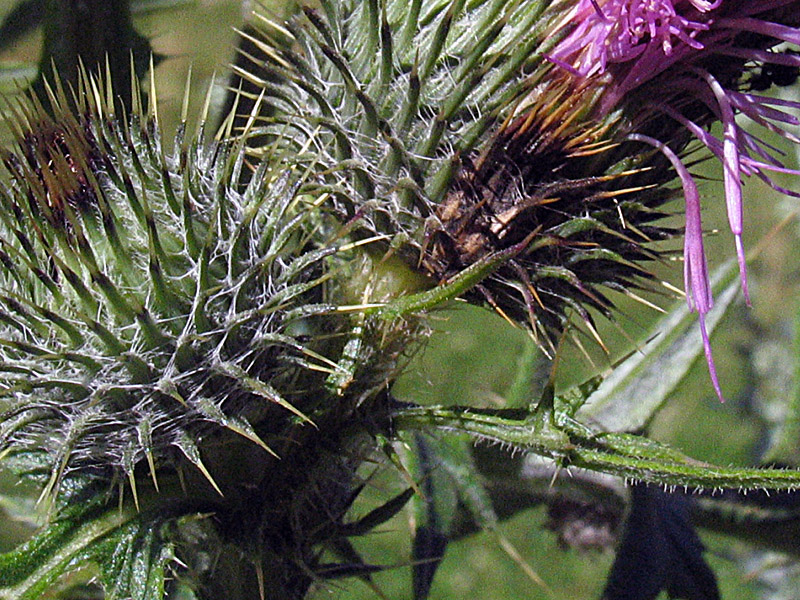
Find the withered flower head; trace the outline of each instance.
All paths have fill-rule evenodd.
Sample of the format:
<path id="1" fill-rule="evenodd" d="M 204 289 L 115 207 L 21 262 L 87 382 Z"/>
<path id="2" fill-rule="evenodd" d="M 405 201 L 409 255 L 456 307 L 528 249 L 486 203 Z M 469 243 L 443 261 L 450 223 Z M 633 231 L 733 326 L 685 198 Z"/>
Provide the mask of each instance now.
<path id="1" fill-rule="evenodd" d="M 5 152 L 4 157 L 5 165 L 17 184 L 28 187 L 29 208 L 37 215 L 41 214 L 54 225 L 67 226 L 67 211 L 83 211 L 97 205 L 92 182 L 92 172 L 98 168 L 101 161 L 99 150 L 89 123 L 81 121 L 72 114 L 64 113 L 55 118 L 47 113 L 34 100 L 34 109 L 28 109 L 25 119 L 29 123 L 27 128 L 21 128 L 19 121 L 8 121 L 17 140 L 19 153 Z M 19 110 L 25 111 L 25 104 L 20 104 Z"/>
<path id="2" fill-rule="evenodd" d="M 463 158 L 460 170 L 437 212 L 435 224 L 428 229 L 429 240 L 422 264 L 438 279 L 446 279 L 493 253 L 511 251 L 508 260 L 470 294 L 474 299 L 484 299 L 498 311 L 519 322 L 528 323 L 545 350 L 553 350 L 558 336 L 565 329 L 569 310 L 574 310 L 594 334 L 589 306 L 610 317 L 612 305 L 603 288 L 633 295 L 650 275 L 641 263 L 657 258 L 644 244 L 667 237 L 671 232 L 655 223 L 666 215 L 660 208 L 672 193 L 657 186 L 658 179 L 648 166 L 641 166 L 641 157 L 629 158 L 612 136 L 619 123 L 614 119 L 595 121 L 585 119 L 585 94 L 592 90 L 576 89 L 569 82 L 561 81 L 538 88 L 510 115 L 481 151 Z"/>
<path id="3" fill-rule="evenodd" d="M 741 207 L 741 177 L 754 174 L 774 185 L 768 174 L 784 170 L 779 155 L 735 122 L 737 113 L 796 142 L 783 128 L 798 121 L 786 111 L 798 105 L 755 93 L 772 83 L 793 82 L 799 58 L 784 45 L 797 42 L 797 1 L 767 0 L 752 2 L 684 0 L 574 0 L 564 3 L 535 2 L 411 3 L 388 1 L 380 8 L 354 3 L 311 9 L 281 25 L 263 18 L 252 41 L 252 68 L 237 73 L 256 88 L 271 110 L 258 132 L 266 139 L 287 141 L 299 155 L 313 147 L 317 192 L 329 193 L 340 216 L 359 235 L 384 235 L 390 250 L 430 276 L 433 286 L 455 286 L 462 274 L 485 267 L 480 282 L 458 292 L 476 302 L 486 302 L 513 321 L 527 324 L 545 350 L 552 350 L 574 314 L 596 338 L 591 309 L 612 317 L 610 290 L 637 297 L 638 288 L 652 289 L 646 263 L 659 258 L 651 243 L 677 233 L 664 225 L 665 203 L 682 192 L 687 200 L 686 277 L 688 299 L 703 317 L 712 306 L 701 236 L 699 192 L 680 159 L 701 143 L 722 160 L 729 213 L 746 292 Z M 720 120 L 725 127 L 722 139 L 713 138 L 707 128 Z M 340 27 L 341 17 L 351 10 L 353 27 Z M 710 364 L 709 339 L 702 333 Z M 364 37 L 352 34 L 357 30 L 374 32 Z"/>

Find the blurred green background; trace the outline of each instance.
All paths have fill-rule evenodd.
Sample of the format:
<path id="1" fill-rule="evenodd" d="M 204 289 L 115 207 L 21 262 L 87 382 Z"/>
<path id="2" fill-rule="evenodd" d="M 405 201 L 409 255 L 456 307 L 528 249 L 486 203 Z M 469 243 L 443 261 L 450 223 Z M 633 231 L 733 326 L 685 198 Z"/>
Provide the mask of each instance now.
<path id="1" fill-rule="evenodd" d="M 757 464 L 790 390 L 792 345 L 800 269 L 793 259 L 799 252 L 796 202 L 782 200 L 760 182 L 750 182 L 746 189 L 746 246 L 752 249 L 768 238 L 751 268 L 754 307 L 747 310 L 740 301 L 714 335 L 713 346 L 727 403 L 721 405 L 714 396 L 704 361 L 698 361 L 682 387 L 652 425 L 653 436 L 676 445 L 694 457 L 717 464 Z M 535 583 L 490 534 L 478 534 L 452 544 L 438 573 L 430 597 L 434 600 L 457 598 L 490 600 L 519 599 L 573 600 L 598 598 L 613 556 L 610 550 L 585 554 L 560 548 L 554 534 L 543 529 L 546 509 L 536 507 L 502 524 L 501 531 L 545 584 Z M 519 357 L 531 343 L 525 332 L 512 327 L 489 311 L 463 305 L 436 313 L 432 319 L 435 333 L 394 390 L 400 398 L 421 403 L 502 405 L 504 393 L 513 382 Z M 151 39 L 154 49 L 167 57 L 155 71 L 163 128 L 173 132 L 179 115 L 189 64 L 193 68 L 191 114 L 198 111 L 213 74 L 217 73 L 216 104 L 222 103 L 227 65 L 234 55 L 235 28 L 242 25 L 247 9 L 240 0 L 199 0 L 192 2 L 141 2 L 135 20 L 139 32 Z M 794 564 L 781 556 L 754 554 L 751 547 L 721 536 L 704 534 L 709 561 L 719 576 L 723 599 L 783 598 L 781 589 L 794 589 L 784 578 L 797 570 Z M 566 348 L 558 373 L 558 383 L 562 388 L 608 368 L 614 360 L 636 348 L 659 313 L 619 296 L 620 314 L 614 324 L 598 318 L 598 327 L 611 355 L 607 356 L 586 338 L 590 360 L 574 347 Z M 368 562 L 394 566 L 374 578 L 387 599 L 411 598 L 409 559 L 409 514 L 404 513 L 357 544 Z M 714 163 L 698 168 L 708 178 L 701 187 L 706 199 L 703 223 L 710 233 L 707 244 L 712 268 L 733 254 L 733 241 L 727 230 L 719 173 Z M 14 518 L 28 507 L 25 491 L 6 476 L 0 483 L 4 513 L 0 519 L 0 550 L 14 546 L 29 530 L 29 525 Z M 34 30 L 0 54 L 4 92 L 13 94 L 11 75 L 32 76 L 41 43 L 41 31 Z M 357 579 L 320 586 L 314 598 L 375 598 L 375 592 Z M 389 472 L 374 478 L 374 502 L 402 488 L 402 482 Z M 656 266 L 656 275 L 682 288 L 682 267 L 677 259 Z M 672 294 L 646 297 L 663 307 L 681 301 Z M 10 11 L 14 0 L 0 0 L 0 18 Z M 779 576 L 777 592 L 768 583 L 776 572 Z M 681 204 L 675 203 L 676 223 L 680 223 Z M 280 1 L 272 0 L 275 12 L 285 10 Z M 169 3 L 178 5 L 168 10 L 154 10 Z M 356 511 L 367 511 L 369 500 Z M 775 225 L 787 219 L 781 230 Z"/>

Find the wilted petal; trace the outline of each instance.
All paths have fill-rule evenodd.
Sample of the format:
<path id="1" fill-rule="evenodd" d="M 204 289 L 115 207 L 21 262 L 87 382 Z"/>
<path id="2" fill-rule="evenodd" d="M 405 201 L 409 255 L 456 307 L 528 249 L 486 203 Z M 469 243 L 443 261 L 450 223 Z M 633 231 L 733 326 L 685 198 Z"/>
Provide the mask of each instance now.
<path id="1" fill-rule="evenodd" d="M 704 349 L 713 386 L 720 400 L 724 400 L 719 383 L 711 350 L 709 338 L 705 324 L 705 316 L 713 305 L 703 240 L 700 201 L 697 185 L 686 167 L 672 149 L 656 139 L 640 134 L 630 134 L 628 139 L 645 143 L 657 148 L 670 162 L 681 180 L 686 206 L 686 222 L 684 238 L 684 277 L 687 301 L 689 308 L 698 312 Z"/>

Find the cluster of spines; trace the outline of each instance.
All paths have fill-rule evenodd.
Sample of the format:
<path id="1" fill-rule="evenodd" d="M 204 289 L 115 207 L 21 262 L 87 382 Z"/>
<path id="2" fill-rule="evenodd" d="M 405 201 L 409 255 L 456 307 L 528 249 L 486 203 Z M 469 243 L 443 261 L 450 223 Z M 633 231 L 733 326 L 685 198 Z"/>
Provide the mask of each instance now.
<path id="1" fill-rule="evenodd" d="M 477 140 L 495 124 L 504 106 L 522 94 L 525 88 L 515 75 L 524 64 L 541 62 L 541 53 L 532 51 L 540 45 L 547 2 L 531 3 L 527 9 L 516 11 L 505 2 L 487 2 L 473 9 L 469 30 L 463 20 L 464 2 L 427 4 L 377 1 L 342 5 L 323 1 L 321 13 L 305 6 L 302 16 L 279 25 L 257 16 L 258 37 L 249 37 L 261 55 L 253 58 L 252 70 L 237 68 L 237 75 L 260 87 L 276 113 L 269 126 L 296 127 L 297 144 L 306 144 L 310 127 L 318 126 L 323 133 L 317 138 L 330 142 L 319 149 L 328 153 L 328 162 L 339 161 L 341 170 L 365 171 L 360 179 L 355 176 L 361 196 L 390 200 L 399 181 L 420 187 L 417 193 L 437 200 L 436 187 L 450 180 L 446 174 L 453 152 L 471 151 Z M 511 17 L 524 20 L 516 25 L 509 40 L 502 38 Z M 455 72 L 448 63 L 456 55 L 460 63 Z M 431 208 L 417 205 L 417 211 Z"/>
<path id="2" fill-rule="evenodd" d="M 239 141 L 207 143 L 185 135 L 185 123 L 180 126 L 174 157 L 164 151 L 157 120 L 155 89 L 151 87 L 148 114 L 137 90 L 129 123 L 113 114 L 113 92 L 104 82 L 84 73 L 72 102 L 57 83 L 48 89 L 51 116 L 34 97 L 10 108 L 9 123 L 17 138 L 18 152 L 4 154 L 10 177 L 0 196 L 3 223 L 0 232 L 0 347 L 2 391 L 6 405 L 0 424 L 0 442 L 5 453 L 47 452 L 51 469 L 42 497 L 56 493 L 65 476 L 75 472 L 129 480 L 135 492 L 134 468 L 145 462 L 155 482 L 160 467 L 174 468 L 188 459 L 216 486 L 198 447 L 201 436 L 218 431 L 232 431 L 275 455 L 270 436 L 282 436 L 287 428 L 311 421 L 306 412 L 324 407 L 325 378 L 336 368 L 337 316 L 327 318 L 325 342 L 314 341 L 314 324 L 299 325 L 307 315 L 331 310 L 322 300 L 327 258 L 338 248 L 315 246 L 308 238 L 314 226 L 306 200 L 297 195 L 305 173 L 289 168 L 274 172 L 264 163 L 248 185 L 238 184 L 245 157 Z M 292 335 L 291 326 L 306 335 Z"/>

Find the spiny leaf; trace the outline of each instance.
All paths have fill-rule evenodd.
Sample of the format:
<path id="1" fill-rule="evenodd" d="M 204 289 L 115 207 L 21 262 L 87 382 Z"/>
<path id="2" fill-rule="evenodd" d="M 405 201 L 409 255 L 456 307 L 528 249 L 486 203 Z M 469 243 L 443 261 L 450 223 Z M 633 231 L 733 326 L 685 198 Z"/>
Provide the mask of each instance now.
<path id="1" fill-rule="evenodd" d="M 167 518 L 150 514 L 138 516 L 108 535 L 103 540 L 90 550 L 94 559 L 100 563 L 101 571 L 101 579 L 107 598 L 123 600 L 162 600 L 165 596 L 165 584 L 169 575 L 165 566 L 174 559 L 173 547 L 163 536 Z"/>
<path id="2" fill-rule="evenodd" d="M 168 523 L 178 524 L 183 517 L 194 512 L 191 507 L 177 505 L 148 512 L 136 513 L 128 509 L 104 506 L 105 492 L 97 491 L 75 504 L 57 520 L 49 524 L 30 540 L 15 550 L 0 556 L 0 598 L 18 600 L 37 600 L 61 578 L 93 564 L 100 568 L 100 577 L 109 600 L 163 600 L 168 576 L 165 566 L 174 559 L 172 542 L 166 535 Z"/>
<path id="3" fill-rule="evenodd" d="M 103 508 L 103 495 L 98 493 L 85 481 L 70 481 L 66 488 L 65 498 L 69 498 L 70 502 L 60 518 L 54 521 L 14 551 L 0 555 L 0 598 L 11 600 L 37 600 L 60 577 L 81 565 L 86 558 L 86 550 L 130 519 L 132 514 L 115 509 L 109 511 Z M 35 462 L 36 457 L 30 457 L 26 462 Z"/>

